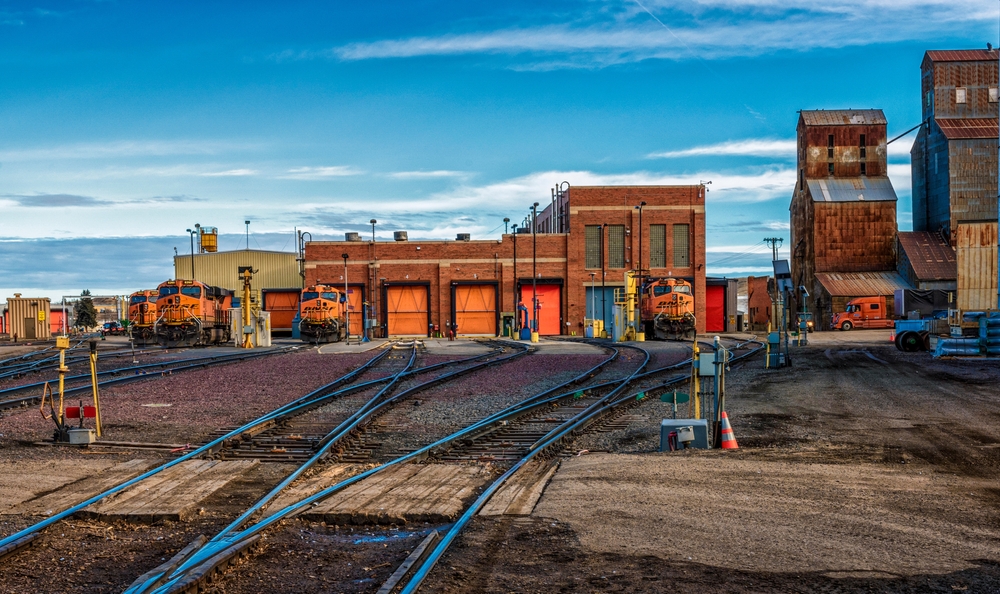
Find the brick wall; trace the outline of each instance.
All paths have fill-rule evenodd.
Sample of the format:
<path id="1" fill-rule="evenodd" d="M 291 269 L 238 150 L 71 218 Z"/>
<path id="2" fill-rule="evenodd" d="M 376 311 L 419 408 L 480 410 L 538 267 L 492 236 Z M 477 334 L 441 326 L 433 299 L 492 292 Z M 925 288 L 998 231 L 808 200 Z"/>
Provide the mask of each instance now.
<path id="1" fill-rule="evenodd" d="M 310 242 L 306 244 L 305 267 L 307 285 L 322 282 L 338 285 L 344 282 L 344 253 L 348 253 L 347 272 L 349 284 L 364 283 L 366 300 L 373 298 L 370 287 L 375 286 L 374 298 L 380 326 L 385 324 L 381 290 L 384 283 L 409 283 L 430 285 L 431 322 L 442 328 L 452 319 L 451 287 L 453 282 L 473 282 L 496 283 L 500 290 L 501 312 L 513 312 L 516 305 L 514 292 L 518 283 L 530 285 L 532 277 L 533 244 L 537 243 L 536 274 L 542 282 L 551 281 L 563 285 L 560 326 L 565 334 L 583 335 L 586 289 L 590 284 L 592 271 L 600 284 L 600 270 L 585 267 L 585 225 L 618 224 L 626 226 L 626 269 L 606 269 L 605 286 L 622 286 L 627 268 L 633 267 L 634 254 L 639 252 L 639 212 L 634 207 L 641 201 L 647 202 L 642 211 L 642 264 L 649 267 L 649 225 L 667 224 L 667 267 L 648 270 L 650 276 L 674 276 L 694 280 L 699 331 L 704 331 L 705 267 L 705 205 L 704 188 L 700 186 L 634 186 L 630 187 L 574 187 L 569 190 L 570 233 L 560 234 L 508 234 L 497 240 L 455 241 L 358 242 Z M 689 224 L 689 266 L 673 268 L 673 224 Z M 515 246 L 518 267 L 514 271 Z"/>

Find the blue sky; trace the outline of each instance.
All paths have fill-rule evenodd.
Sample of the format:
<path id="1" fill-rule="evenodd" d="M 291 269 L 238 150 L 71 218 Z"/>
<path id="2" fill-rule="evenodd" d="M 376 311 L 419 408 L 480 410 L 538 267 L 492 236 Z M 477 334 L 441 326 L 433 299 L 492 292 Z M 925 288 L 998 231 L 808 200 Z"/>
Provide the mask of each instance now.
<path id="1" fill-rule="evenodd" d="M 154 286 L 172 275 L 173 246 L 188 251 L 187 229 L 196 222 L 221 228 L 223 250 L 242 246 L 243 219 L 251 219 L 251 247 L 290 249 L 293 227 L 309 230 L 317 239 L 370 228 L 366 221 L 377 218 L 380 238 L 405 228 L 412 238 L 453 238 L 456 232 L 496 238 L 505 216 L 518 220 L 556 184 L 685 184 L 711 180 L 708 202 L 709 274 L 739 275 L 767 270 L 769 257 L 761 238 L 788 235 L 788 205 L 794 183 L 794 133 L 798 109 L 883 108 L 891 137 L 919 123 L 919 65 L 925 49 L 976 48 L 997 42 L 997 2 L 958 0 L 674 0 L 480 3 L 416 1 L 378 4 L 337 2 L 253 3 L 69 1 L 44 4 L 0 1 L 0 300 L 15 291 L 52 296 L 91 291 L 121 293 Z M 910 225 L 909 137 L 890 146 L 890 174 L 899 197 L 900 228 Z"/>

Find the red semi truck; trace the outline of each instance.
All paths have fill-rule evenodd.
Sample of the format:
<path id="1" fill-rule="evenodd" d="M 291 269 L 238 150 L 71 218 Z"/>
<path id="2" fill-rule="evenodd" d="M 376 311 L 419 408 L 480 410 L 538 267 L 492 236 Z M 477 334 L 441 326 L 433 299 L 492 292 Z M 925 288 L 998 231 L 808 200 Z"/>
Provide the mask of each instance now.
<path id="1" fill-rule="evenodd" d="M 863 329 L 884 328 L 892 328 L 894 324 L 892 317 L 887 310 L 885 296 L 855 298 L 848 302 L 845 312 L 835 314 L 832 323 L 832 328 L 846 331 L 855 328 Z"/>

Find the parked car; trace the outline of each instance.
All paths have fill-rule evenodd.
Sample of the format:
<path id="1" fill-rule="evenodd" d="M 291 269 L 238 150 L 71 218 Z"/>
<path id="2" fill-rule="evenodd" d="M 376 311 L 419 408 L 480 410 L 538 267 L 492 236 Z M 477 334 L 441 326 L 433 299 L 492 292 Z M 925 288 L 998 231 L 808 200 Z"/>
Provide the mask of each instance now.
<path id="1" fill-rule="evenodd" d="M 832 328 L 846 331 L 855 328 L 893 328 L 894 322 L 886 307 L 886 301 L 884 296 L 856 298 L 848 302 L 845 312 L 835 314 L 832 323 Z"/>
<path id="2" fill-rule="evenodd" d="M 102 335 L 108 335 L 115 336 L 124 335 L 126 332 L 124 326 L 119 322 L 108 322 L 103 325 L 101 331 Z"/>

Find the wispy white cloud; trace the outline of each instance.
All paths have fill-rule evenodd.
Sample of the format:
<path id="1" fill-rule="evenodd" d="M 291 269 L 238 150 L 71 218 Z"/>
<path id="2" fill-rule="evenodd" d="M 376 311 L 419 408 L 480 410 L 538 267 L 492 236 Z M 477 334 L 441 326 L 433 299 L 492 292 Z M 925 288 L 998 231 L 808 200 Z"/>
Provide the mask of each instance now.
<path id="1" fill-rule="evenodd" d="M 306 180 L 320 180 L 332 178 L 360 175 L 365 172 L 349 166 L 328 166 L 324 167 L 300 167 L 287 170 L 284 174 L 276 176 L 279 179 Z"/>
<path id="2" fill-rule="evenodd" d="M 796 140 L 765 139 L 744 139 L 671 151 L 651 153 L 646 158 L 675 158 L 705 156 L 756 156 L 794 158 L 796 149 Z"/>
<path id="3" fill-rule="evenodd" d="M 400 179 L 416 179 L 465 177 L 469 174 L 461 171 L 443 170 L 435 170 L 433 171 L 408 171 L 394 172 L 389 174 L 390 177 Z"/>
<path id="4" fill-rule="evenodd" d="M 942 30 L 995 23 L 997 8 L 977 0 L 832 0 L 828 2 L 764 0 L 664 0 L 646 3 L 649 15 L 634 2 L 611 4 L 599 19 L 581 13 L 577 22 L 506 28 L 495 30 L 422 36 L 351 43 L 322 52 L 288 50 L 273 57 L 278 60 L 329 57 L 344 61 L 470 54 L 519 55 L 529 54 L 554 68 L 578 66 L 590 67 L 655 58 L 695 58 L 712 59 L 762 54 L 782 50 L 807 50 L 819 47 L 834 48 L 940 37 Z"/>
<path id="5" fill-rule="evenodd" d="M 757 203 L 779 198 L 788 199 L 795 184 L 795 172 L 791 169 L 773 166 L 754 173 L 732 173 L 720 171 L 704 171 L 687 174 L 667 174 L 643 171 L 617 174 L 606 174 L 589 171 L 546 171 L 481 185 L 463 184 L 445 191 L 432 194 L 422 199 L 379 199 L 379 208 L 383 211 L 399 213 L 481 212 L 485 211 L 502 212 L 523 209 L 525 205 L 549 195 L 553 180 L 569 180 L 571 184 L 584 186 L 619 185 L 623 186 L 668 185 L 694 185 L 703 180 L 712 181 L 707 198 L 710 203 Z M 329 209 L 329 202 L 318 202 L 310 204 L 300 204 L 300 208 L 321 211 Z M 369 205 L 356 206 L 348 202 L 341 206 L 346 209 L 364 211 Z"/>
<path id="6" fill-rule="evenodd" d="M 95 159 L 185 155 L 211 155 L 234 151 L 254 150 L 263 146 L 255 143 L 202 140 L 143 141 L 123 140 L 95 143 L 75 143 L 41 147 L 3 148 L 0 152 L 0 161 L 12 162 L 81 159 Z"/>
<path id="7" fill-rule="evenodd" d="M 203 177 L 242 177 L 258 175 L 259 171 L 246 168 L 241 168 L 239 169 L 234 169 L 222 171 L 206 172 L 198 174 Z"/>

